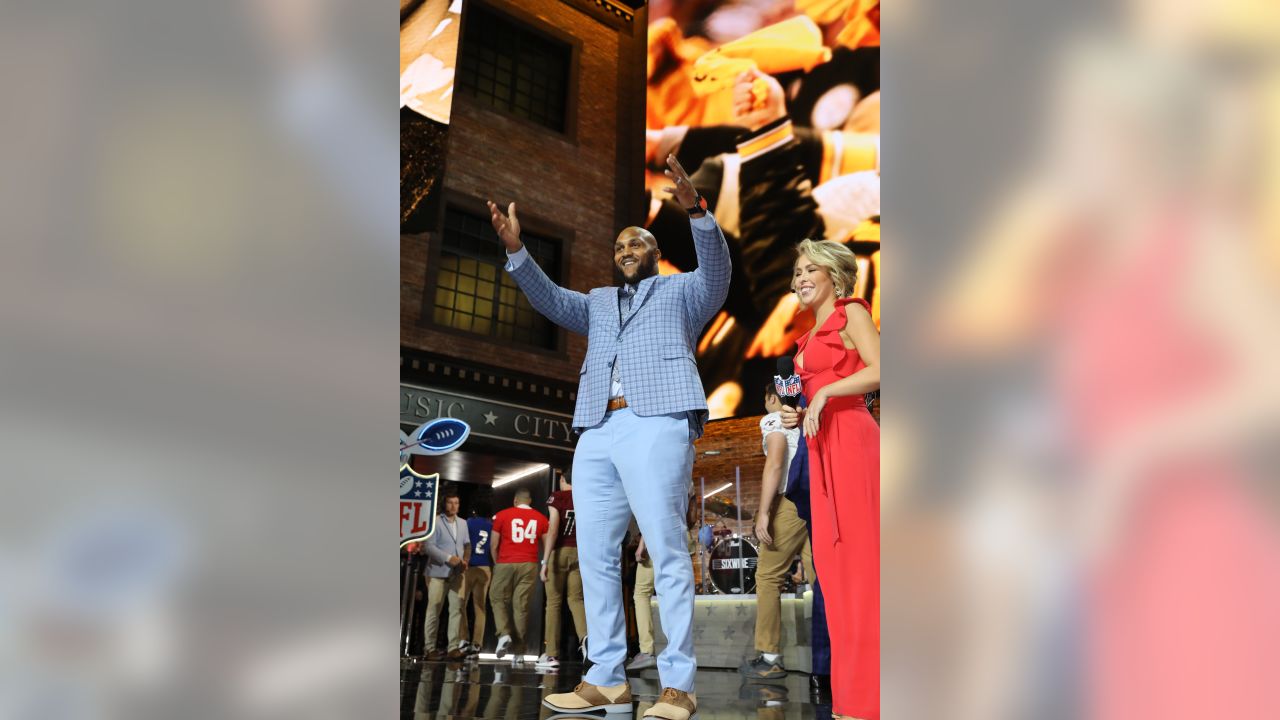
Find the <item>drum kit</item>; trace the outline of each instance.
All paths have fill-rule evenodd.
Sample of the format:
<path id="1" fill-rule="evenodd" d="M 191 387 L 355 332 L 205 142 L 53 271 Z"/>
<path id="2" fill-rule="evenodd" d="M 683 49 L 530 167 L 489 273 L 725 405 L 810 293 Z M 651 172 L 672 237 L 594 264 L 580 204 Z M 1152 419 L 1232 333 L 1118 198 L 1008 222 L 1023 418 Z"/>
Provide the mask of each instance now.
<path id="1" fill-rule="evenodd" d="M 741 484 L 740 469 L 735 474 L 735 502 L 708 495 L 705 491 L 706 483 L 702 480 L 702 525 L 698 534 L 700 547 L 699 554 L 706 559 L 701 576 L 700 592 L 704 594 L 754 594 L 756 590 L 756 576 L 759 559 L 759 541 L 754 535 L 741 533 L 744 522 L 752 520 L 753 512 L 741 507 Z M 795 592 L 798 586 L 789 571 L 780 589 L 784 593 Z M 708 512 L 720 518 L 713 526 L 706 521 Z M 736 519 L 737 533 L 730 528 L 725 519 Z"/>
<path id="2" fill-rule="evenodd" d="M 701 535 L 708 560 L 703 585 L 703 592 L 718 594 L 750 594 L 755 592 L 755 576 L 759 558 L 758 547 L 755 538 L 734 532 L 722 520 L 714 526 L 705 526 Z M 752 513 L 733 502 L 712 497 L 703 499 L 704 523 L 706 513 L 710 512 L 721 517 L 736 517 L 739 522 L 752 519 Z"/>
<path id="3" fill-rule="evenodd" d="M 710 566 L 709 577 L 713 588 L 720 594 L 750 594 L 755 592 L 755 576 L 759 555 L 755 539 L 732 533 L 716 541 L 710 552 Z"/>
<path id="4" fill-rule="evenodd" d="M 759 558 L 759 540 L 753 536 L 742 536 L 722 528 L 710 549 L 709 571 L 705 574 L 709 584 L 705 591 L 714 594 L 753 594 L 756 590 L 756 575 Z M 784 594 L 796 592 L 799 588 L 792 572 L 787 572 L 779 591 Z M 801 572 L 798 558 L 793 563 L 793 572 Z M 800 583 L 806 582 L 802 576 Z"/>

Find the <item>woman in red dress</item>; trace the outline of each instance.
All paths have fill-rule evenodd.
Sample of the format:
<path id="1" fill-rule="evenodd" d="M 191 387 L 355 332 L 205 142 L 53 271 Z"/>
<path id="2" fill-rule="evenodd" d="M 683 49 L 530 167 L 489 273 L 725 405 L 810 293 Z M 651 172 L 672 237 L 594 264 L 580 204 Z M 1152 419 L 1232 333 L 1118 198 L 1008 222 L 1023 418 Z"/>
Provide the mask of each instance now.
<path id="1" fill-rule="evenodd" d="M 814 330 L 799 339 L 795 363 L 808 404 L 807 410 L 784 413 L 784 424 L 792 428 L 802 423 L 809 444 L 810 488 L 813 511 L 813 555 L 826 600 L 832 659 L 831 681 L 834 717 L 879 720 L 880 581 L 880 445 L 879 427 L 866 408 L 864 395 L 879 388 L 879 335 L 867 302 L 850 297 L 858 273 L 854 254 L 840 242 L 806 240 L 798 245 L 792 288 L 803 308 L 814 312 Z"/>

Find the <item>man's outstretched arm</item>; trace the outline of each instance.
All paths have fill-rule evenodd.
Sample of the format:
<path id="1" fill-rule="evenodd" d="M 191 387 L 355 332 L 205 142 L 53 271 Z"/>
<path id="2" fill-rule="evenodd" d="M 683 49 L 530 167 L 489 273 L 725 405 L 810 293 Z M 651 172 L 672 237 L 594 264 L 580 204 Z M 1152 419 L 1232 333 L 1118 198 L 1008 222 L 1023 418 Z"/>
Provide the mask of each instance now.
<path id="1" fill-rule="evenodd" d="M 721 230 L 709 212 L 691 212 L 691 226 L 698 266 L 691 274 L 693 280 L 687 300 L 690 307 L 703 324 L 709 321 L 723 305 L 728 295 L 732 273 L 731 261 L 727 243 Z M 668 169 L 664 172 L 673 182 L 672 186 L 665 188 L 683 208 L 692 208 L 701 201 L 688 175 L 674 155 L 669 155 L 667 159 Z"/>
<path id="2" fill-rule="evenodd" d="M 568 330 L 581 334 L 587 334 L 589 325 L 589 310 L 588 299 L 585 294 L 563 288 L 551 281 L 531 257 L 520 239 L 520 228 L 514 201 L 510 205 L 505 215 L 496 204 L 488 201 L 492 224 L 506 250 L 508 258 L 506 269 L 536 310 L 552 321 Z"/>

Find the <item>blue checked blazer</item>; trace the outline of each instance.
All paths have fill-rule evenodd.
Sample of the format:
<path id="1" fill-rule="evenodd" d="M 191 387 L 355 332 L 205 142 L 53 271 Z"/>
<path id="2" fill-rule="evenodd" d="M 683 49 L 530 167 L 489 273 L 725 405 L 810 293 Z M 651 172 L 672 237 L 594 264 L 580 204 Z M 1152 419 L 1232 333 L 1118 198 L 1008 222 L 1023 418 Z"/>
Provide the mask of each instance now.
<path id="1" fill-rule="evenodd" d="M 731 279 L 731 260 L 724 236 L 710 212 L 690 224 L 699 268 L 683 274 L 649 277 L 639 283 L 628 314 L 620 319 L 619 287 L 601 287 L 584 294 L 555 285 L 529 256 L 513 269 L 510 261 L 506 268 L 537 311 L 567 330 L 588 336 L 588 349 L 581 369 L 573 426 L 580 431 L 600 424 L 606 412 L 614 362 L 618 363 L 627 404 L 639 417 L 690 412 L 694 436 L 700 436 L 708 415 L 706 397 L 697 368 L 694 353 L 698 337 L 725 302 Z"/>

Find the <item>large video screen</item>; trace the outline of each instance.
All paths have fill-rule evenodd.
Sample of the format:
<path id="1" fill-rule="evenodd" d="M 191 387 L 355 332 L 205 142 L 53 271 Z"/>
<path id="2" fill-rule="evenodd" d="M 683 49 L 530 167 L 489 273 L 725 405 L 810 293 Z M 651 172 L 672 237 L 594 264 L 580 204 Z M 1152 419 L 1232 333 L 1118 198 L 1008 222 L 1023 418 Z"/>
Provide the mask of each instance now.
<path id="1" fill-rule="evenodd" d="M 871 302 L 875 323 L 880 324 L 880 53 L 878 0 L 811 1 L 805 0 L 688 2 L 668 0 L 649 4 L 646 128 L 646 186 L 650 190 L 649 227 L 664 249 L 661 273 L 692 271 L 696 263 L 689 237 L 687 213 L 659 189 L 667 184 L 661 170 L 667 153 L 675 153 L 712 209 L 730 242 L 735 274 L 726 305 L 705 330 L 696 351 L 713 419 L 763 413 L 763 389 L 775 373 L 777 358 L 794 354 L 796 339 L 812 328 L 812 314 L 801 311 L 790 287 L 795 244 L 806 238 L 836 240 L 848 244 L 859 257 L 859 275 L 855 295 Z"/>
<path id="2" fill-rule="evenodd" d="M 401 220 L 401 231 L 407 233 L 422 232 L 436 226 L 439 211 L 440 185 L 443 179 L 459 40 L 462 0 L 401 0 L 400 54 Z"/>

